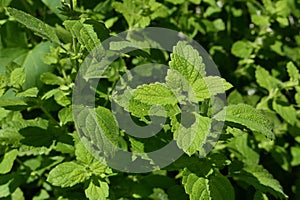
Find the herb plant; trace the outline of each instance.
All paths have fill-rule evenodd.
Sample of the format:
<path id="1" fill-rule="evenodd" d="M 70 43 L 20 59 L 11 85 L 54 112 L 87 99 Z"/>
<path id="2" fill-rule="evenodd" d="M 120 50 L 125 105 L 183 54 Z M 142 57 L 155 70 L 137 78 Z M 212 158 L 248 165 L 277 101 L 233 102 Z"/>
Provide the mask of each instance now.
<path id="1" fill-rule="evenodd" d="M 25 199 L 116 199 L 191 200 L 206 199 L 299 199 L 300 131 L 299 117 L 300 93 L 299 79 L 300 51 L 299 27 L 300 7 L 298 1 L 288 0 L 264 1 L 198 0 L 108 0 L 104 1 L 60 0 L 0 0 L 0 186 L 0 199 Z M 76 78 L 86 58 L 96 50 L 101 51 L 106 47 L 101 43 L 121 32 L 150 26 L 162 27 L 178 31 L 200 43 L 209 52 L 223 77 L 207 73 L 210 67 L 195 47 L 184 41 L 174 44 L 172 53 L 160 49 L 152 50 L 146 49 L 136 50 L 119 55 L 100 76 L 91 70 L 85 78 L 92 81 L 96 78 L 101 78 L 95 88 L 82 88 L 78 91 L 91 90 L 95 93 L 94 99 L 95 108 L 87 106 L 75 115 L 72 96 L 76 87 Z M 127 165 L 139 162 L 150 169 L 144 173 L 131 173 L 115 169 L 95 155 L 102 153 L 114 153 L 115 149 L 105 152 L 107 145 L 104 141 L 91 145 L 91 141 L 101 141 L 99 130 L 103 132 L 116 147 L 132 153 L 130 160 L 120 157 L 118 161 Z M 155 167 L 155 161 L 147 153 L 161 149 L 173 140 L 183 154 L 161 169 Z M 150 126 L 156 122 L 160 125 L 156 135 L 149 137 L 141 132 L 135 133 L 126 124 L 120 113 L 127 113 L 132 123 L 140 127 Z M 110 43 L 116 50 L 130 48 L 127 42 L 116 40 Z M 142 78 L 143 84 L 135 84 L 134 77 Z M 152 69 L 135 67 L 152 63 Z M 157 63 L 165 64 L 169 68 L 162 68 Z M 126 133 L 138 134 L 143 138 Z M 121 111 L 115 117 L 115 111 Z"/>

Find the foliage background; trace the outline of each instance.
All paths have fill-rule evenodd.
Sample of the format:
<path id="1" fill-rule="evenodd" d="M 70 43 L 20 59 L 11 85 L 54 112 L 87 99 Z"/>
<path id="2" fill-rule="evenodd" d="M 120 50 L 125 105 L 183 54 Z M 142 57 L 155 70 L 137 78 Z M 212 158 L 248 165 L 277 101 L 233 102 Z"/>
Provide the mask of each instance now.
<path id="1" fill-rule="evenodd" d="M 198 199 L 197 191 L 202 191 L 203 185 L 208 184 L 210 188 L 202 198 L 223 199 L 277 199 L 282 198 L 299 199 L 300 175 L 300 125 L 299 120 L 300 92 L 299 78 L 300 54 L 300 2 L 296 0 L 254 0 L 248 1 L 216 0 L 127 0 L 87 1 L 81 0 L 62 3 L 57 0 L 0 0 L 0 141 L 0 199 L 107 199 L 162 199 Z M 208 51 L 217 65 L 223 77 L 235 87 L 228 92 L 228 105 L 244 103 L 261 110 L 272 123 L 275 140 L 266 139 L 263 135 L 246 130 L 239 126 L 225 129 L 219 147 L 207 158 L 200 161 L 185 156 L 176 165 L 160 171 L 147 174 L 129 174 L 112 171 L 99 163 L 90 160 L 76 137 L 71 112 L 71 93 L 76 72 L 80 63 L 89 50 L 80 40 L 83 36 L 78 36 L 63 22 L 67 19 L 78 20 L 88 31 L 92 26 L 98 38 L 102 41 L 115 33 L 138 27 L 156 26 L 180 31 L 197 41 Z M 105 105 L 109 102 L 109 93 L 115 80 L 125 71 L 126 67 L 143 62 L 142 58 L 132 60 L 124 58 L 109 71 L 104 89 L 99 95 L 99 103 Z M 11 10 L 6 9 L 7 6 L 23 11 L 54 27 L 54 36 L 50 32 L 38 31 L 41 27 L 26 25 L 26 19 Z M 70 169 L 70 177 L 60 180 L 48 174 L 59 173 L 57 166 L 62 164 L 64 169 Z M 205 166 L 214 169 L 212 175 L 198 166 Z M 197 179 L 194 184 L 188 183 L 193 178 Z M 78 169 L 77 175 L 71 174 L 74 169 Z M 60 177 L 67 173 L 63 171 Z"/>

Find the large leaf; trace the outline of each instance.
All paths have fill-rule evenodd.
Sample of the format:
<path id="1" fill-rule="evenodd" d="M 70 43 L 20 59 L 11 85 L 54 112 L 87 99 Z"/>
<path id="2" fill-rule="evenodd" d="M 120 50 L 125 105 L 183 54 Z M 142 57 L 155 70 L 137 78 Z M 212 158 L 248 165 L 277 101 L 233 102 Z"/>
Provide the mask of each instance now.
<path id="1" fill-rule="evenodd" d="M 111 112 L 111 111 L 103 107 L 99 107 L 95 109 L 86 107 L 80 108 L 74 108 L 77 115 L 74 115 L 77 128 L 80 130 L 81 140 L 88 149 L 89 151 L 93 151 L 97 149 L 106 156 L 113 156 L 117 147 L 120 141 L 119 133 L 119 129 L 117 125 L 116 121 Z M 95 145 L 92 148 L 91 144 Z"/>
<path id="2" fill-rule="evenodd" d="M 202 149 L 210 130 L 210 119 L 197 114 L 194 114 L 194 124 L 193 122 L 191 126 L 186 127 L 181 124 L 180 124 L 179 128 L 175 131 L 174 135 L 174 139 L 176 140 L 178 146 L 182 149 L 190 156 L 198 151 L 202 152 Z M 188 120 L 192 119 L 193 115 L 191 117 L 189 116 L 182 116 L 182 118 L 189 117 L 190 119 Z"/>
<path id="3" fill-rule="evenodd" d="M 217 94 L 221 94 L 232 87 L 232 85 L 227 82 L 226 81 L 226 80 L 217 76 L 206 76 L 208 77 L 201 78 L 196 80 L 192 86 L 194 92 L 197 99 L 200 101 L 204 99 L 208 99 Z"/>
<path id="4" fill-rule="evenodd" d="M 181 41 L 173 48 L 173 52 L 171 55 L 171 61 L 169 62 L 169 66 L 173 69 L 178 71 L 190 84 L 193 84 L 197 79 L 202 78 L 206 75 L 205 66 L 202 58 L 199 54 L 199 52 L 192 47 L 193 46 L 188 45 Z"/>
<path id="5" fill-rule="evenodd" d="M 44 63 L 42 57 L 50 51 L 50 45 L 52 45 L 48 42 L 44 42 L 46 43 L 41 43 L 39 44 L 33 49 L 28 53 L 23 63 L 22 62 L 22 67 L 24 67 L 26 76 L 26 80 L 24 85 L 24 89 L 27 89 L 32 87 L 41 86 L 40 75 L 41 75 L 46 72 L 52 71 L 53 70 L 53 66 L 48 65 Z"/>
<path id="6" fill-rule="evenodd" d="M 175 104 L 178 102 L 176 98 L 172 92 L 167 87 L 162 84 L 158 83 L 154 83 L 154 84 L 143 85 L 138 87 L 133 93 L 133 94 L 132 98 L 143 103 L 151 105 L 158 105 Z"/>
<path id="7" fill-rule="evenodd" d="M 85 181 L 88 176 L 87 172 L 84 166 L 81 165 L 74 162 L 65 162 L 63 163 L 58 165 L 53 169 L 50 172 L 48 176 L 47 181 L 56 186 L 65 187 L 70 187 L 82 182 Z"/>
<path id="8" fill-rule="evenodd" d="M 33 31 L 38 35 L 51 41 L 55 43 L 60 44 L 60 42 L 55 32 L 54 28 L 46 24 L 40 20 L 22 11 L 12 8 L 8 7 L 7 10 L 10 15 L 14 17 L 17 21 Z"/>
<path id="9" fill-rule="evenodd" d="M 182 182 L 184 186 L 186 193 L 189 194 L 191 200 L 197 200 L 201 199 L 210 200 L 208 199 L 215 200 L 233 200 L 235 195 L 234 194 L 234 190 L 230 182 L 226 177 L 219 173 L 214 173 L 207 178 L 203 177 L 200 177 L 193 173 L 187 170 L 186 169 L 183 173 L 183 177 Z"/>
<path id="10" fill-rule="evenodd" d="M 272 126 L 271 124 L 261 112 L 250 106 L 245 104 L 240 104 L 236 105 L 230 105 L 226 107 L 221 111 L 213 117 L 217 120 L 221 120 L 224 119 L 224 115 L 226 117 L 226 121 L 237 123 L 247 127 L 248 128 L 253 131 L 259 132 L 263 134 L 267 137 L 271 139 L 275 138 L 274 134 L 272 131 Z"/>
<path id="11" fill-rule="evenodd" d="M 287 196 L 284 192 L 283 189 L 280 184 L 263 166 L 259 165 L 249 165 L 245 167 L 244 167 L 242 171 L 235 174 L 234 173 L 234 178 L 241 180 L 245 182 L 259 190 L 265 193 L 269 193 L 278 198 L 287 198 Z"/>

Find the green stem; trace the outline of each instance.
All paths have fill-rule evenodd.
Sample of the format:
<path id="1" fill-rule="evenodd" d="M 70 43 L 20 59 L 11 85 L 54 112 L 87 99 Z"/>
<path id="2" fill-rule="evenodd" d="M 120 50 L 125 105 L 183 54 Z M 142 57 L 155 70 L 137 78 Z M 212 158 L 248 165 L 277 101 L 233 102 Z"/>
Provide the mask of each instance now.
<path id="1" fill-rule="evenodd" d="M 41 104 L 40 108 L 49 119 L 54 122 L 58 124 L 60 123 L 48 112 L 48 110 L 42 105 Z"/>

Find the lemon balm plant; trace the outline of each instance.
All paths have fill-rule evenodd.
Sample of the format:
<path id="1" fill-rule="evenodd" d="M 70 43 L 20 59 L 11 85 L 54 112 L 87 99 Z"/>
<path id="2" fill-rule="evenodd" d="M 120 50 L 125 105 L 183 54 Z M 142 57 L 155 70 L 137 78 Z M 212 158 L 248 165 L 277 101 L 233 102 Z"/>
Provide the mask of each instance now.
<path id="1" fill-rule="evenodd" d="M 0 1 L 1 10 L 0 77 L 0 127 L 0 197 L 6 199 L 200 199 L 274 199 L 297 198 L 297 177 L 293 177 L 292 183 L 284 179 L 297 172 L 299 150 L 298 139 L 299 72 L 295 64 L 299 64 L 299 59 L 288 52 L 300 50 L 283 39 L 281 35 L 296 41 L 300 39 L 283 32 L 283 27 L 289 27 L 292 33 L 299 25 L 297 21 L 288 22 L 298 15 L 296 2 L 288 1 L 253 1 L 249 2 L 181 0 L 171 1 L 90 1 L 22 1 L 22 5 L 15 1 Z M 181 40 L 173 44 L 169 51 L 161 49 L 161 45 L 150 40 L 148 35 L 137 34 L 134 29 L 158 26 L 180 31 Z M 193 45 L 185 35 L 201 42 L 213 57 L 227 81 L 219 76 L 207 73 L 211 67 L 203 53 Z M 176 151 L 183 152 L 162 168 L 152 153 L 173 142 L 177 148 L 159 155 L 163 162 Z M 282 67 L 269 70 L 265 66 L 266 60 L 279 56 L 286 59 L 278 64 Z M 143 135 L 145 129 L 132 129 L 121 113 L 126 113 L 133 125 L 157 132 Z M 131 39 L 140 46 L 150 43 L 156 48 L 141 49 L 131 43 Z M 120 38 L 117 34 L 126 30 L 132 30 L 126 39 Z M 226 91 L 229 95 L 227 105 L 222 96 Z M 104 70 L 101 66 L 103 61 L 111 61 Z M 248 35 L 240 34 L 237 30 L 246 32 L 253 26 Z M 142 166 L 141 171 L 134 171 L 132 166 Z M 90 70 L 82 76 L 77 75 L 86 69 Z M 270 44 L 271 50 L 266 49 L 263 44 Z M 122 156 L 121 150 L 131 154 Z M 113 48 L 113 52 L 105 51 L 108 47 Z M 155 122 L 159 127 L 150 128 Z M 245 24 L 237 23 L 241 19 Z"/>

